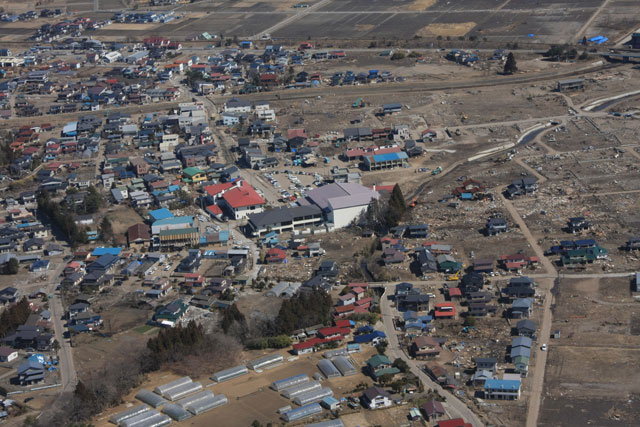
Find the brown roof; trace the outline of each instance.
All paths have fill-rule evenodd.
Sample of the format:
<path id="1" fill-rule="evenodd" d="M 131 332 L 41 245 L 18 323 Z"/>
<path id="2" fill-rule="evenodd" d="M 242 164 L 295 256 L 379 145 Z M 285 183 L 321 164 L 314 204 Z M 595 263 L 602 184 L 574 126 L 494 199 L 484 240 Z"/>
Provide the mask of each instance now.
<path id="1" fill-rule="evenodd" d="M 17 351 L 7 346 L 1 346 L 0 349 L 0 356 L 5 357 L 7 357 Z"/>
<path id="2" fill-rule="evenodd" d="M 144 224 L 140 223 L 132 226 L 127 229 L 127 235 L 129 242 L 134 242 L 138 240 L 150 240 L 150 234 L 149 227 Z"/>

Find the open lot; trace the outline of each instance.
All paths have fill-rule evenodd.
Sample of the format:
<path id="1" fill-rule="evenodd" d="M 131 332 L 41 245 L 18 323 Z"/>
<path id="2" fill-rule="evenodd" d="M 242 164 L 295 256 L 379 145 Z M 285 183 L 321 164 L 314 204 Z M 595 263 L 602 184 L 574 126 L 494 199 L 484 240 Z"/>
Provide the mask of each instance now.
<path id="1" fill-rule="evenodd" d="M 627 369 L 638 357 L 639 339 L 634 325 L 639 320 L 635 314 L 636 304 L 631 297 L 629 282 L 626 278 L 614 279 L 560 280 L 555 306 L 553 329 L 560 329 L 561 338 L 550 342 L 550 348 L 540 425 L 550 425 L 575 426 L 589 424 L 608 426 L 632 423 L 638 415 L 637 406 L 633 404 L 640 393 L 638 386 L 640 380 L 635 371 Z"/>

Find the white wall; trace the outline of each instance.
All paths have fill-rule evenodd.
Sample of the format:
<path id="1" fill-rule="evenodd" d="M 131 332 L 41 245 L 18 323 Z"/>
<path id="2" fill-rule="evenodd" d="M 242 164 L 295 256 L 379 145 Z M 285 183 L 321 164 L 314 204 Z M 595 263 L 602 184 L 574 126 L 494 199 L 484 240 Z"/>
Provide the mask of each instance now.
<path id="1" fill-rule="evenodd" d="M 349 226 L 353 220 L 359 216 L 361 212 L 366 211 L 368 205 L 364 205 L 366 206 L 361 206 L 339 209 L 335 211 L 331 211 L 329 215 L 329 221 L 333 223 L 336 228 L 343 228 Z"/>

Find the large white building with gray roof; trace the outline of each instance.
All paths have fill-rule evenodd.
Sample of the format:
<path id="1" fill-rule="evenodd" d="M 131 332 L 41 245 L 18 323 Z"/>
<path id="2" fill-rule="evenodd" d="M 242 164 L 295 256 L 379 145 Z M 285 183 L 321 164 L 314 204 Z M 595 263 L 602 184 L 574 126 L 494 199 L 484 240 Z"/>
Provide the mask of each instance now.
<path id="1" fill-rule="evenodd" d="M 301 201 L 301 204 L 317 205 L 322 211 L 328 224 L 333 228 L 343 228 L 348 226 L 366 210 L 373 199 L 379 199 L 379 192 L 358 184 L 340 183 L 333 183 L 308 191 L 305 200 Z"/>

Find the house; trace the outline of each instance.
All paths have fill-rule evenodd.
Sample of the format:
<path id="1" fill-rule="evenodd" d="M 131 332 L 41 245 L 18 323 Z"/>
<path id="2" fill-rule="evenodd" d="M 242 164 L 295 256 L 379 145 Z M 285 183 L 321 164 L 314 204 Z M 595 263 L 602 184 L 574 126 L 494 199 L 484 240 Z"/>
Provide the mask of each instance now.
<path id="1" fill-rule="evenodd" d="M 151 240 L 151 236 L 149 226 L 142 223 L 133 225 L 128 228 L 126 232 L 127 238 L 127 242 L 130 247 L 135 246 L 133 247 L 143 246 L 147 245 Z"/>
<path id="2" fill-rule="evenodd" d="M 395 294 L 396 298 L 401 296 L 405 296 L 412 292 L 413 288 L 413 283 L 404 282 L 400 283 L 395 286 Z"/>
<path id="3" fill-rule="evenodd" d="M 406 228 L 405 235 L 408 238 L 428 238 L 428 232 L 429 228 L 428 224 L 413 224 L 415 225 L 410 225 Z"/>
<path id="4" fill-rule="evenodd" d="M 44 366 L 40 363 L 34 361 L 28 360 L 19 366 L 17 371 L 19 384 L 24 385 L 29 385 L 43 381 L 45 377 Z"/>
<path id="5" fill-rule="evenodd" d="M 425 294 L 420 294 L 412 293 L 397 298 L 397 304 L 400 310 L 410 310 L 418 312 L 423 311 L 429 311 L 431 307 L 430 302 L 430 297 Z"/>
<path id="6" fill-rule="evenodd" d="M 0 362 L 6 362 L 4 363 L 10 362 L 14 360 L 18 357 L 18 351 L 9 347 L 5 346 L 0 346 Z"/>
<path id="7" fill-rule="evenodd" d="M 153 316 L 153 321 L 163 326 L 167 326 L 171 327 L 175 326 L 178 321 L 182 318 L 188 307 L 182 300 L 176 300 L 174 301 L 162 306 L 159 306 L 156 310 Z"/>
<path id="8" fill-rule="evenodd" d="M 322 277 L 329 278 L 333 278 L 337 276 L 339 271 L 338 269 L 338 265 L 335 261 L 329 260 L 324 260 L 320 265 L 317 273 Z"/>
<path id="9" fill-rule="evenodd" d="M 473 427 L 471 423 L 467 423 L 461 418 L 455 418 L 457 419 L 443 420 L 439 421 L 439 422 L 436 427 Z"/>
<path id="10" fill-rule="evenodd" d="M 441 351 L 440 345 L 431 337 L 423 335 L 417 337 L 412 341 L 410 349 L 411 352 L 414 357 L 419 359 L 434 358 L 439 356 Z"/>
<path id="11" fill-rule="evenodd" d="M 519 380 L 490 379 L 486 381 L 483 389 L 484 391 L 484 397 L 487 399 L 510 400 L 516 400 L 520 398 L 521 381 Z"/>
<path id="12" fill-rule="evenodd" d="M 427 402 L 420 407 L 427 421 L 433 421 L 443 417 L 446 413 L 443 406 L 441 402 L 434 399 L 430 400 L 432 401 Z"/>
<path id="13" fill-rule="evenodd" d="M 572 217 L 574 218 L 569 218 L 567 228 L 568 232 L 575 234 L 575 233 L 587 230 L 591 227 L 591 223 L 587 221 L 584 217 Z"/>
<path id="14" fill-rule="evenodd" d="M 475 259 L 473 265 L 473 271 L 477 273 L 492 273 L 494 270 L 494 261 L 491 259 Z"/>
<path id="15" fill-rule="evenodd" d="M 525 377 L 528 375 L 528 371 L 530 359 L 531 358 L 523 355 L 519 355 L 512 359 L 512 363 L 514 364 L 514 370 L 522 376 L 520 377 Z"/>
<path id="16" fill-rule="evenodd" d="M 394 375 L 400 372 L 398 368 L 393 367 L 392 363 L 388 357 L 384 355 L 377 354 L 372 357 L 366 361 L 366 368 L 369 373 L 373 378 L 377 380 L 381 376 L 387 374 Z"/>
<path id="17" fill-rule="evenodd" d="M 425 248 L 421 248 L 418 250 L 416 250 L 416 261 L 420 269 L 420 271 L 423 276 L 429 273 L 438 271 L 438 267 L 436 257 L 430 251 Z"/>
<path id="18" fill-rule="evenodd" d="M 392 400 L 390 394 L 384 390 L 378 387 L 371 387 L 363 392 L 361 399 L 364 406 L 372 410 L 380 408 L 388 407 L 392 405 Z"/>
<path id="19" fill-rule="evenodd" d="M 534 177 L 526 177 L 526 178 L 514 180 L 511 184 L 507 186 L 504 193 L 507 198 L 513 198 L 517 196 L 534 193 L 538 188 L 537 179 Z"/>
<path id="20" fill-rule="evenodd" d="M 343 306 L 346 305 L 354 304 L 356 301 L 356 295 L 350 292 L 344 295 L 340 295 L 338 298 L 338 304 Z"/>
<path id="21" fill-rule="evenodd" d="M 529 318 L 532 313 L 533 299 L 531 298 L 521 298 L 515 300 L 512 305 L 510 309 L 510 317 L 516 319 Z"/>
<path id="22" fill-rule="evenodd" d="M 493 236 L 508 231 L 507 221 L 503 218 L 490 218 L 486 225 L 486 232 L 488 236 Z"/>
<path id="23" fill-rule="evenodd" d="M 242 219 L 247 218 L 249 214 L 262 213 L 264 209 L 266 202 L 263 197 L 259 195 L 253 187 L 244 181 L 239 181 L 238 185 L 222 194 L 221 207 L 229 211 L 234 219 Z"/>
<path id="24" fill-rule="evenodd" d="M 497 367 L 497 358 L 493 357 L 486 357 L 484 358 L 475 358 L 474 361 L 476 365 L 476 370 L 480 370 L 489 371 L 495 374 Z"/>
<path id="25" fill-rule="evenodd" d="M 515 328 L 518 336 L 525 337 L 534 338 L 536 334 L 536 327 L 535 323 L 531 320 L 527 319 L 522 320 L 518 321 Z"/>
<path id="26" fill-rule="evenodd" d="M 493 379 L 495 376 L 493 372 L 486 370 L 476 370 L 476 371 L 472 376 L 470 382 L 475 386 L 481 386 L 483 387 L 487 379 Z"/>
<path id="27" fill-rule="evenodd" d="M 449 302 L 439 303 L 435 305 L 434 315 L 436 319 L 444 319 L 449 318 L 456 319 L 456 309 L 454 304 Z"/>
<path id="28" fill-rule="evenodd" d="M 16 288 L 12 287 L 7 287 L 1 290 L 0 291 L 0 303 L 4 304 L 16 302 L 20 296 L 20 292 Z"/>

